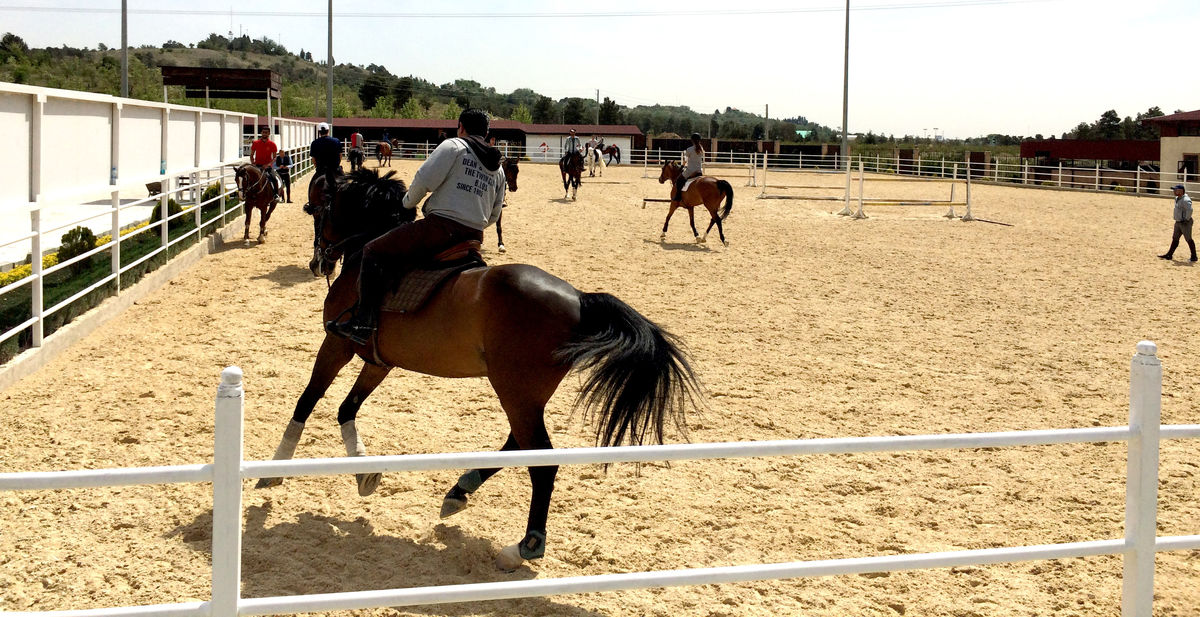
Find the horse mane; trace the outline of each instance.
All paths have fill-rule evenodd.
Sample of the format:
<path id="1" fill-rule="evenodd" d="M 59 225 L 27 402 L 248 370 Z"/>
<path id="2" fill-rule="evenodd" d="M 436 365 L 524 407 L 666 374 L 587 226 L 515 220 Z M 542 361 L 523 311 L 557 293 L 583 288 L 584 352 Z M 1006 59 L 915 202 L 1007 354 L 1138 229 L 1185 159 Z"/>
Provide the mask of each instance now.
<path id="1" fill-rule="evenodd" d="M 337 220 L 346 227 L 352 227 L 357 230 L 378 229 L 381 234 L 404 222 L 409 222 L 415 218 L 415 210 L 410 210 L 403 207 L 402 200 L 408 189 L 405 182 L 395 177 L 396 171 L 389 171 L 381 176 L 376 169 L 360 168 L 341 177 L 337 182 Z"/>

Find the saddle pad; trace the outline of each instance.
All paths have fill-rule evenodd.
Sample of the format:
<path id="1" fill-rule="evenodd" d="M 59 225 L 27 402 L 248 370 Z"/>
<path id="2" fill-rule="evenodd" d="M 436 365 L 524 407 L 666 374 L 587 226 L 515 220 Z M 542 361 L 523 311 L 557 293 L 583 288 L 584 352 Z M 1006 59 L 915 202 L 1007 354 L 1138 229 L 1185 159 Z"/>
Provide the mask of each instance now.
<path id="1" fill-rule="evenodd" d="M 682 187 L 681 191 L 687 191 L 690 187 L 692 183 L 704 176 L 697 176 L 697 177 L 686 180 Z"/>
<path id="2" fill-rule="evenodd" d="M 442 267 L 434 269 L 422 269 L 412 270 L 403 275 L 398 285 L 384 297 L 381 308 L 384 312 L 407 313 L 418 311 L 442 284 L 451 277 L 461 272 L 486 265 L 480 257 L 476 256 L 453 262 L 448 262 Z"/>

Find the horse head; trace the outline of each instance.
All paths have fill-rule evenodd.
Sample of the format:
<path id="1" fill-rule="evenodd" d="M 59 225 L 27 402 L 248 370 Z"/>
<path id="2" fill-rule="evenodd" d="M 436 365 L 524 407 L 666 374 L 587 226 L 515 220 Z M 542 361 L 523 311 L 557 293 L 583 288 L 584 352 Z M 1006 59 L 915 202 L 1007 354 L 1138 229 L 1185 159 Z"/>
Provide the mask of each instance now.
<path id="1" fill-rule="evenodd" d="M 506 157 L 501 161 L 501 166 L 504 172 L 507 185 L 510 192 L 514 192 L 518 191 L 517 178 L 519 174 L 518 159 L 511 157 Z"/>
<path id="2" fill-rule="evenodd" d="M 675 161 L 667 161 L 663 166 L 659 180 L 660 184 L 667 182 L 668 180 L 673 181 L 682 173 L 680 169 L 679 164 Z"/>
<path id="3" fill-rule="evenodd" d="M 382 176 L 374 169 L 359 169 L 338 179 L 333 198 L 315 212 L 314 262 L 310 265 L 315 273 L 330 274 L 338 260 L 361 249 L 366 243 L 401 224 L 415 220 L 416 210 L 404 208 L 401 202 L 408 188 L 403 181 L 395 178 L 395 171 Z"/>

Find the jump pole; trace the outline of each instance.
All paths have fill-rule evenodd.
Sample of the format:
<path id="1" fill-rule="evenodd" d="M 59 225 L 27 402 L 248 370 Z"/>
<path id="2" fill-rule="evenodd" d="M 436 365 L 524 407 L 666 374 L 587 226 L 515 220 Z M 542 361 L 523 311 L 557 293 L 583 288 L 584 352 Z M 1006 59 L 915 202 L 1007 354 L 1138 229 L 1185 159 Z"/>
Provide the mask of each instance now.
<path id="1" fill-rule="evenodd" d="M 972 202 L 971 193 L 971 175 L 968 170 L 966 182 L 966 212 L 961 219 L 964 221 L 972 221 L 976 220 L 971 211 Z"/>
<path id="2" fill-rule="evenodd" d="M 840 216 L 851 216 L 855 214 L 850 207 L 850 200 L 852 177 L 852 166 L 848 160 L 846 163 L 846 180 L 844 196 L 844 208 L 836 214 Z M 861 202 L 859 212 L 862 213 Z M 861 197 L 861 184 L 860 186 L 860 199 Z M 860 158 L 860 169 L 861 167 L 861 156 Z M 861 170 L 860 172 L 860 181 L 861 179 Z"/>
<path id="3" fill-rule="evenodd" d="M 956 183 L 952 182 L 951 185 L 951 204 L 948 212 L 943 217 L 951 219 L 958 218 L 954 210 L 954 188 Z M 958 165 L 956 162 L 953 168 L 954 178 L 957 178 L 958 169 Z M 969 203 L 969 187 L 967 193 L 968 197 L 967 198 Z M 968 177 L 968 184 L 969 182 L 969 175 Z"/>
<path id="4" fill-rule="evenodd" d="M 864 206 L 863 199 L 864 185 L 865 181 L 864 176 L 864 171 L 862 158 L 860 156 L 859 163 L 859 184 L 858 207 L 858 211 L 853 215 L 852 219 L 864 219 L 869 218 L 865 213 L 863 208 Z M 849 191 L 849 170 L 850 166 L 848 165 L 848 177 L 847 196 Z"/>
<path id="5" fill-rule="evenodd" d="M 767 179 L 767 170 L 768 158 L 769 154 L 765 152 L 763 154 L 762 163 L 763 177 L 762 190 L 760 193 L 759 198 L 763 198 L 766 194 L 768 184 Z"/>

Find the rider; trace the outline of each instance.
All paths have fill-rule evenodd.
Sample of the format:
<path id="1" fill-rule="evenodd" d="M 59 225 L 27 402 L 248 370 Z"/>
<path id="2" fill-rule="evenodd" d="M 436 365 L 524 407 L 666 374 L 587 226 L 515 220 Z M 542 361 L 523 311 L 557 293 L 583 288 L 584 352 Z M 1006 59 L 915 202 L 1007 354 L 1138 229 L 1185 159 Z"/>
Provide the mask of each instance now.
<path id="1" fill-rule="evenodd" d="M 692 145 L 685 150 L 683 157 L 685 161 L 685 165 L 680 175 L 676 180 L 676 189 L 674 197 L 674 201 L 682 201 L 682 196 L 683 186 L 686 181 L 692 178 L 703 175 L 703 164 L 705 151 L 701 141 L 701 134 L 693 132 L 691 136 Z"/>
<path id="2" fill-rule="evenodd" d="M 311 182 L 315 183 L 318 179 L 327 175 L 333 180 L 341 174 L 341 163 L 342 147 L 340 141 L 330 135 L 330 127 L 326 122 L 322 122 L 317 125 L 318 138 L 311 143 L 310 150 L 310 156 L 314 164 L 315 172 Z M 329 192 L 332 187 L 332 182 L 326 182 L 324 199 L 329 198 Z"/>
<path id="3" fill-rule="evenodd" d="M 283 191 L 286 195 L 286 199 L 287 203 L 291 203 L 291 186 L 290 169 L 293 163 L 288 151 L 280 150 L 275 158 L 274 165 L 275 169 L 279 176 L 282 183 Z"/>
<path id="4" fill-rule="evenodd" d="M 581 143 L 579 139 L 576 135 L 575 129 L 569 129 L 569 135 L 564 142 L 563 149 L 563 155 L 560 161 L 564 163 L 568 155 L 572 152 L 579 151 L 581 148 Z"/>
<path id="5" fill-rule="evenodd" d="M 403 201 L 403 207 L 413 209 L 427 194 L 432 193 L 423 206 L 424 217 L 396 228 L 368 243 L 363 250 L 359 282 L 359 300 L 351 320 L 340 323 L 332 321 L 325 323 L 327 331 L 364 345 L 374 333 L 377 325 L 377 312 L 391 274 L 405 271 L 449 248 L 466 241 L 482 241 L 483 229 L 495 223 L 500 216 L 506 185 L 499 151 L 484 142 L 489 122 L 486 113 L 478 109 L 469 109 L 462 112 L 458 121 L 457 138 L 448 139 L 435 149 L 417 171 Z"/>
<path id="6" fill-rule="evenodd" d="M 361 133 L 356 131 L 350 136 L 350 148 L 355 149 L 362 148 L 364 139 Z"/>
<path id="7" fill-rule="evenodd" d="M 271 205 L 276 205 L 279 200 L 279 194 L 280 180 L 273 167 L 278 147 L 270 140 L 271 128 L 265 124 L 260 130 L 260 138 L 251 143 L 251 163 L 257 167 L 267 175 L 271 184 L 273 197 Z"/>

